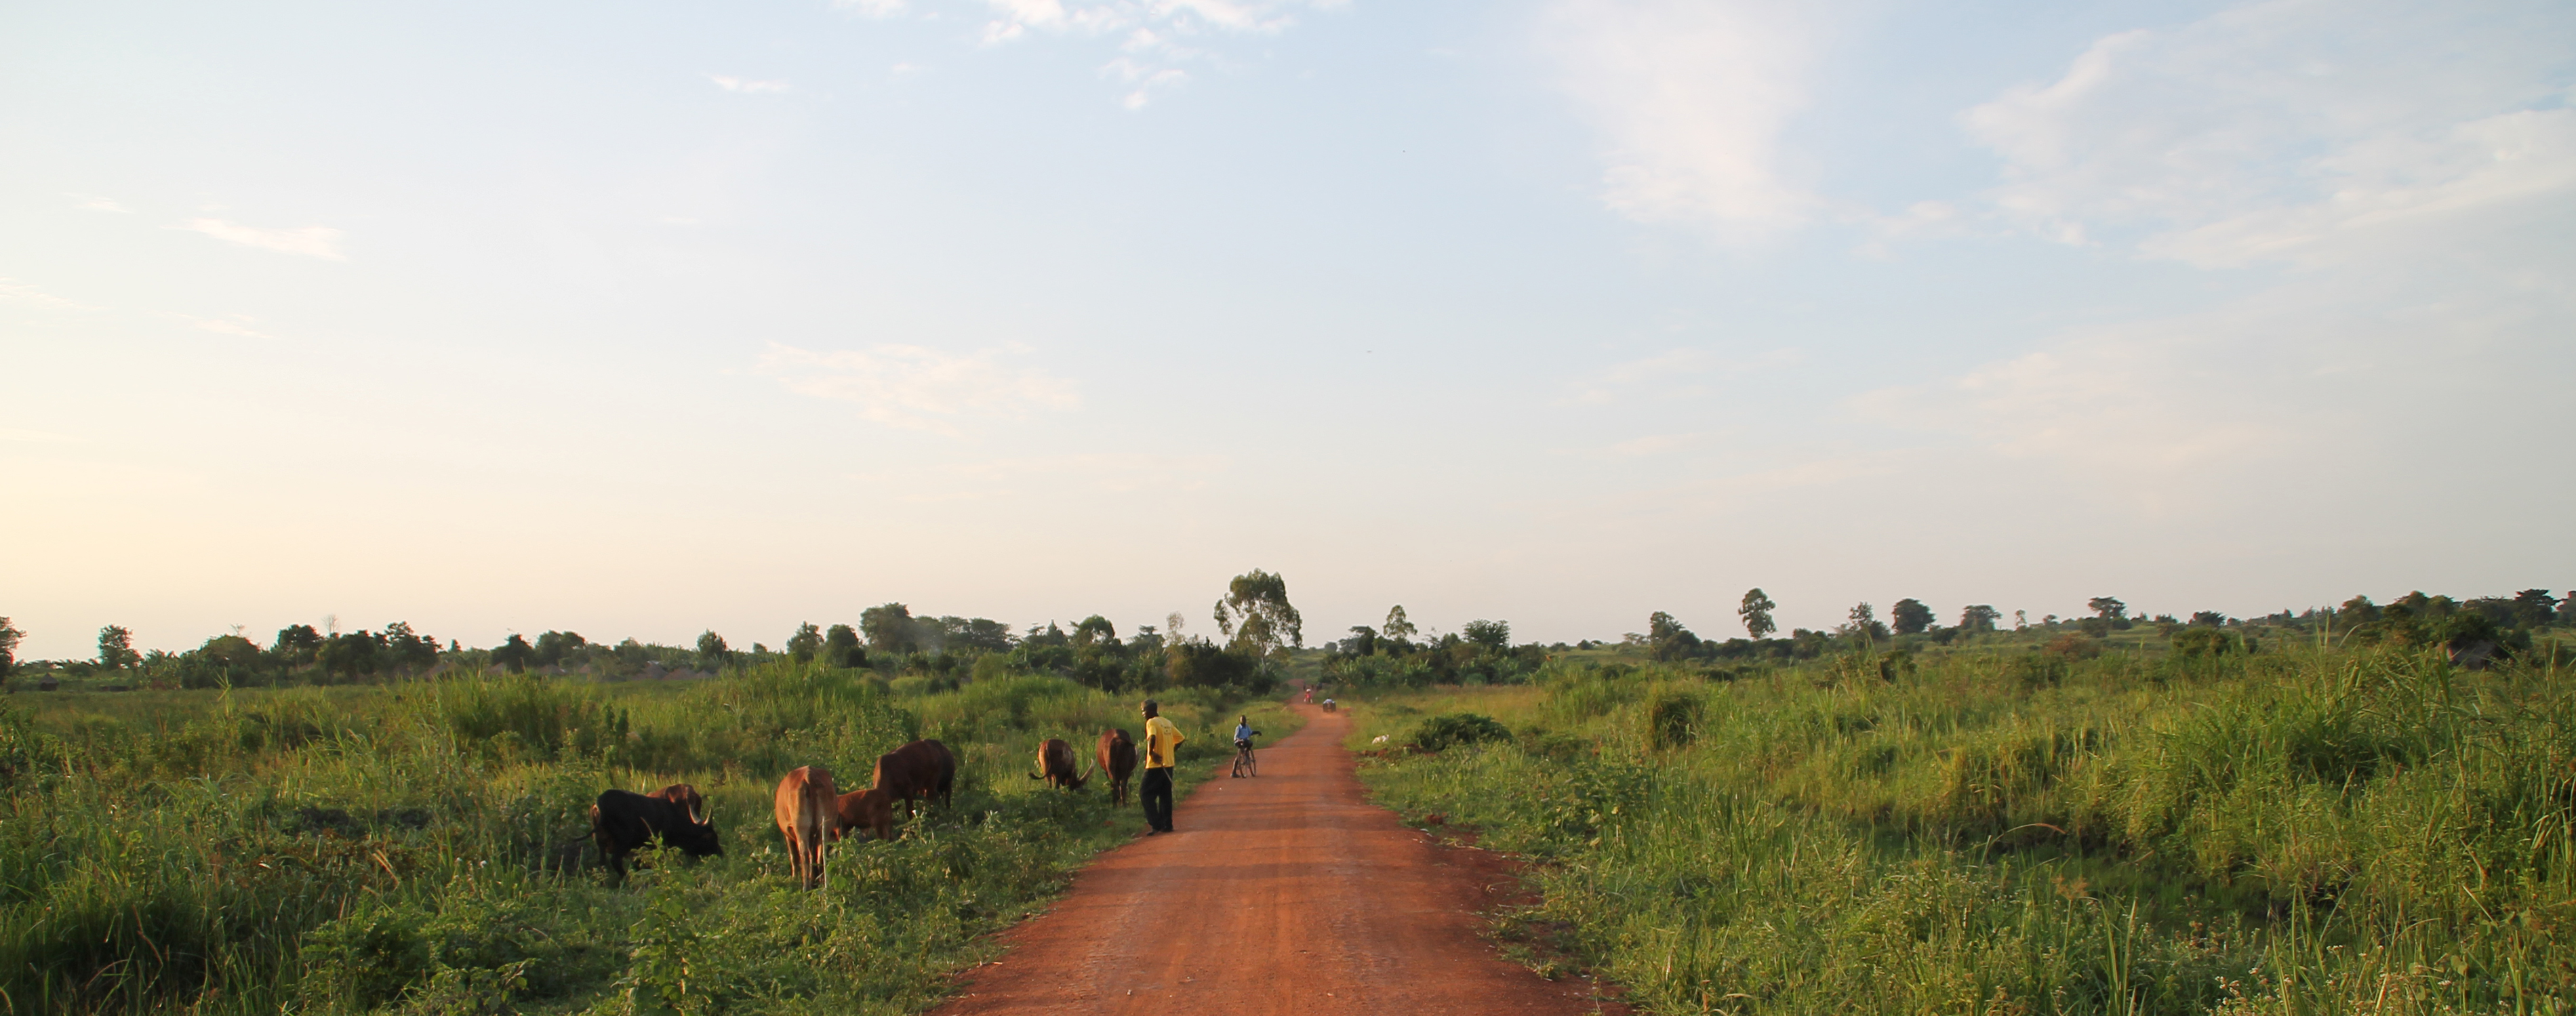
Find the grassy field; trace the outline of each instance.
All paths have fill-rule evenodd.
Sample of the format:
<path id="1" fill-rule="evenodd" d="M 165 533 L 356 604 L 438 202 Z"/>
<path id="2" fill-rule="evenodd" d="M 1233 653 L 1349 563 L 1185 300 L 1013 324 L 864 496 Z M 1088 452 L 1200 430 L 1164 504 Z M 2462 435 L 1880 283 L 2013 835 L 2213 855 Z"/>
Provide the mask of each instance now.
<path id="1" fill-rule="evenodd" d="M 1709 677 L 1696 670 L 1594 660 L 1551 664 L 1538 685 L 1339 697 L 1357 707 L 1353 748 L 1383 751 L 1419 739 L 1472 738 L 1476 724 L 1433 717 L 1467 711 L 1500 720 L 1499 739 L 1461 741 L 1436 752 L 1390 751 L 1362 768 L 1377 797 L 1417 822 L 1475 829 L 1485 846 L 1531 855 L 1544 904 L 1502 922 L 1506 942 L 1542 936 L 1627 987 L 1633 1001 L 1656 1013 L 2564 1013 L 2576 1000 L 2576 698 L 2563 671 L 2532 662 L 2473 674 L 2419 649 L 2324 649 L 2288 640 L 2251 655 L 2186 656 L 2116 643 L 2096 657 L 2017 646 L 1937 651 L 1900 660 L 1857 653 Z"/>
<path id="2" fill-rule="evenodd" d="M 1090 856 L 1143 830 L 1139 812 L 1112 810 L 1099 786 L 1069 795 L 1024 777 L 1040 739 L 1065 736 L 1085 759 L 1103 726 L 1139 727 L 1133 705 L 1055 677 L 999 677 L 940 694 L 902 694 L 850 672 L 776 664 L 705 681 L 601 684 L 531 677 L 463 677 L 336 688 L 17 695 L 0 709 L 0 1011 L 905 1013 L 937 1000 L 954 971 L 987 955 L 984 937 L 1042 906 Z M 940 737 L 959 752 L 963 769 L 954 807 L 927 814 L 893 843 L 836 846 L 828 891 L 795 890 L 771 817 L 771 791 L 786 769 L 816 763 L 863 787 L 875 755 L 917 736 Z M 723 836 L 726 854 L 687 864 L 674 855 L 616 886 L 594 867 L 585 810 L 603 788 L 651 789 L 675 781 L 698 785 Z M 1184 784 L 1211 771 L 1239 703 L 1191 690 L 1160 696 L 1185 731 Z M 1274 704 L 1254 705 L 1255 722 L 1282 733 L 1298 721 Z"/>

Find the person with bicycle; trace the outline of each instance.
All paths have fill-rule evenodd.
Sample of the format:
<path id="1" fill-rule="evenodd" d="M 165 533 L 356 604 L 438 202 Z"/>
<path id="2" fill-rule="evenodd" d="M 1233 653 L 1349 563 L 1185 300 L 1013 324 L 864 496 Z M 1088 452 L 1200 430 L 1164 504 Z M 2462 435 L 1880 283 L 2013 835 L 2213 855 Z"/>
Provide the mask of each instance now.
<path id="1" fill-rule="evenodd" d="M 1234 733 L 1234 742 L 1238 753 L 1233 775 L 1239 777 L 1252 774 L 1253 768 L 1252 739 L 1262 733 L 1249 727 L 1248 716 L 1239 716 L 1239 721 Z"/>

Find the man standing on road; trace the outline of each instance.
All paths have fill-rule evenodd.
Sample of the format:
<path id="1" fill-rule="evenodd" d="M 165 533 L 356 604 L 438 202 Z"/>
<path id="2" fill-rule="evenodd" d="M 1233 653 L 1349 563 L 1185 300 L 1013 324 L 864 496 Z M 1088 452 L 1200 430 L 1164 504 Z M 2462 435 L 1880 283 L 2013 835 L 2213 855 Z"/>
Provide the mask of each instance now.
<path id="1" fill-rule="evenodd" d="M 1145 771 L 1140 793 L 1142 805 L 1152 833 L 1173 832 L 1173 771 L 1177 747 L 1184 739 L 1171 721 L 1160 716 L 1157 702 L 1149 699 L 1143 703 L 1145 739 Z"/>

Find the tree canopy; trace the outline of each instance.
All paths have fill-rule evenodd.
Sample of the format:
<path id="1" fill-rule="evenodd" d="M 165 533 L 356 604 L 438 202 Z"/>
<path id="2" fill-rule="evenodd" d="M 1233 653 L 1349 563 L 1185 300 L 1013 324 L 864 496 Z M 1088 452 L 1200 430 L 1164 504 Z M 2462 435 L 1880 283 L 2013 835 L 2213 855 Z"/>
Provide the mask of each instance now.
<path id="1" fill-rule="evenodd" d="M 1232 647 L 1265 656 L 1285 646 L 1302 647 L 1302 618 L 1290 602 L 1283 577 L 1258 569 L 1232 579 L 1225 596 L 1215 603 L 1214 615 L 1221 632 L 1232 637 Z"/>
<path id="2" fill-rule="evenodd" d="M 1907 598 L 1899 600 L 1891 609 L 1890 620 L 1896 634 L 1918 634 L 1927 630 L 1934 623 L 1935 615 L 1931 609 L 1916 599 Z"/>
<path id="3" fill-rule="evenodd" d="M 1745 592 L 1738 610 L 1738 615 L 1751 638 L 1758 641 L 1767 637 L 1778 629 L 1771 615 L 1777 606 L 1760 587 L 1755 587 Z"/>

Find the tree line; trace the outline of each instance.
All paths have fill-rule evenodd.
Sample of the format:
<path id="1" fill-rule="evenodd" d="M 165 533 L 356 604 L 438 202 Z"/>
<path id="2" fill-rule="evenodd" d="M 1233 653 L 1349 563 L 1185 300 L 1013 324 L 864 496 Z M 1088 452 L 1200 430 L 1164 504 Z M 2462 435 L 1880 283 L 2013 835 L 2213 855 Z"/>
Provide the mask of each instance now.
<path id="1" fill-rule="evenodd" d="M 1053 621 L 1019 630 L 991 618 L 917 615 L 902 601 L 863 609 L 856 623 L 799 624 L 776 650 L 761 642 L 740 650 L 710 629 L 688 646 L 593 642 L 576 632 L 550 630 L 479 649 L 425 635 L 403 621 L 349 632 L 289 624 L 264 646 L 236 630 L 183 652 L 136 651 L 130 629 L 112 624 L 99 630 L 94 659 L 20 662 L 15 655 L 25 633 L 0 616 L 0 680 L 23 671 L 181 687 L 344 681 L 432 673 L 446 667 L 619 677 L 661 669 L 713 672 L 780 659 L 876 673 L 941 689 L 1000 672 L 1053 673 L 1105 691 L 1151 691 L 1166 687 L 1270 687 L 1284 674 L 1292 651 L 1304 649 L 1302 622 L 1282 576 L 1257 569 L 1234 578 L 1212 608 L 1217 638 L 1190 635 L 1178 612 L 1122 637 L 1115 623 L 1094 613 L 1066 628 Z M 1651 613 L 1645 629 L 1614 641 L 1514 645 L 1508 621 L 1477 619 L 1453 633 L 1424 634 L 1396 604 L 1378 626 L 1352 626 L 1345 637 L 1322 645 L 1322 673 L 1328 682 L 1377 685 L 1508 683 L 1525 680 L 1559 652 L 1615 646 L 1664 662 L 1747 663 L 1813 658 L 1836 650 L 1950 646 L 2004 631 L 2004 614 L 1989 604 L 1967 604 L 1950 626 L 1918 598 L 1899 598 L 1881 621 L 1872 603 L 1858 602 L 1832 629 L 1797 628 L 1778 638 L 1777 603 L 1758 586 L 1742 595 L 1736 613 L 1745 636 L 1704 639 L 1667 611 Z M 2090 597 L 2087 617 L 2030 619 L 2015 610 L 2010 629 L 2102 639 L 2145 623 L 2185 652 L 2247 651 L 2258 645 L 2253 628 L 2394 646 L 2465 646 L 2491 642 L 2500 656 L 2530 649 L 2532 632 L 2576 622 L 2576 601 L 2538 589 L 2463 599 L 2414 591 L 2382 605 L 2361 594 L 2333 607 L 2239 619 L 2215 610 L 2137 618 L 2117 596 Z"/>
<path id="2" fill-rule="evenodd" d="M 15 653 L 24 633 L 0 616 L 0 680 L 19 673 L 131 681 L 135 684 L 189 688 L 337 682 L 468 669 L 623 677 L 659 668 L 712 672 L 782 660 L 873 673 L 890 681 L 909 678 L 935 689 L 998 673 L 1054 673 L 1103 690 L 1151 691 L 1166 687 L 1271 687 L 1281 677 L 1290 651 L 1303 647 L 1302 620 L 1280 575 L 1257 569 L 1234 578 L 1212 609 L 1218 640 L 1192 636 L 1176 611 L 1162 629 L 1146 624 L 1124 639 L 1114 623 L 1095 613 L 1066 628 L 1052 621 L 1017 632 L 1003 622 L 983 617 L 915 616 L 904 602 L 891 602 L 862 610 L 855 624 L 800 623 L 775 650 L 759 641 L 742 650 L 711 629 L 685 647 L 625 640 L 612 644 L 591 641 L 575 631 L 547 630 L 531 638 L 515 632 L 489 648 L 472 648 L 419 633 L 409 623 L 395 622 L 376 630 L 338 631 L 335 626 L 289 625 L 264 646 L 237 630 L 180 653 L 134 650 L 131 629 L 110 624 L 99 631 L 95 659 L 19 662 Z"/>

